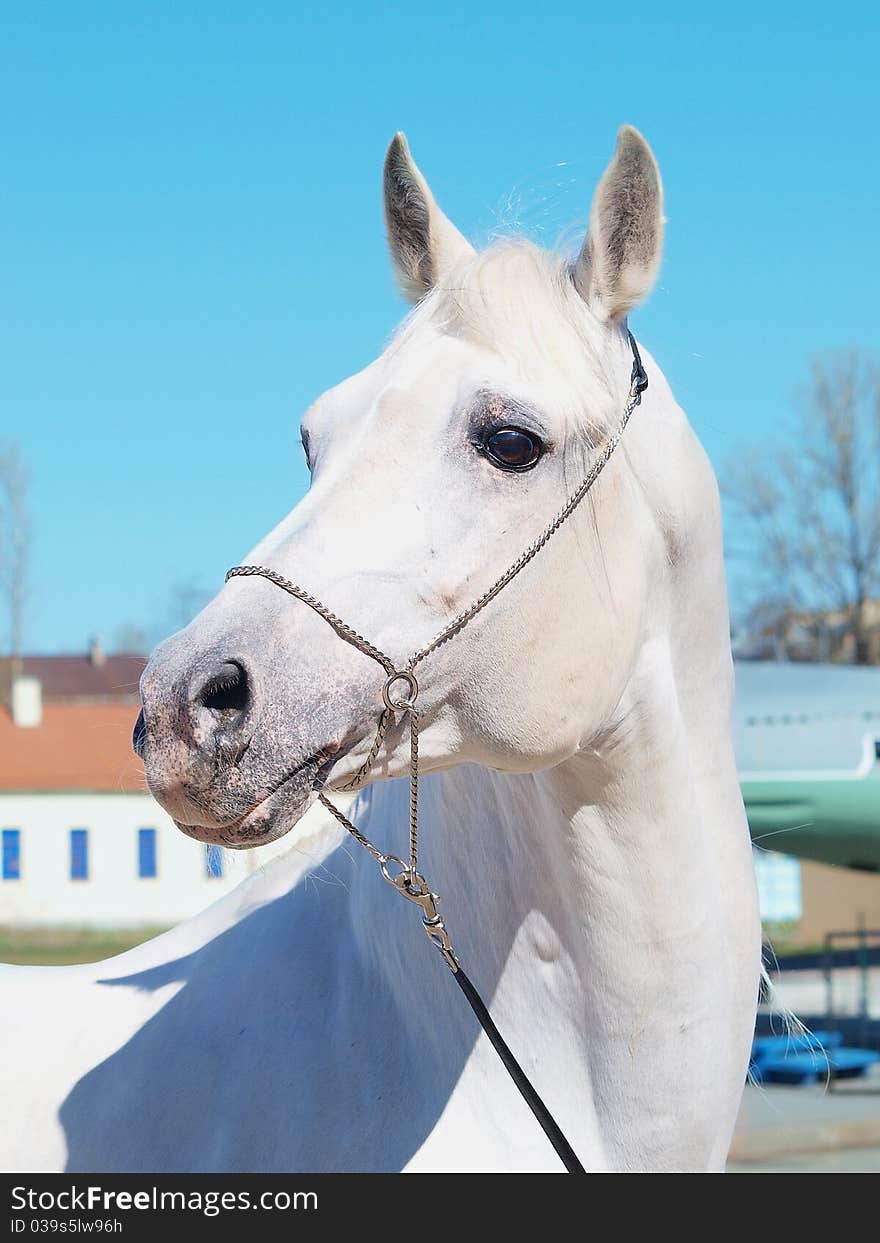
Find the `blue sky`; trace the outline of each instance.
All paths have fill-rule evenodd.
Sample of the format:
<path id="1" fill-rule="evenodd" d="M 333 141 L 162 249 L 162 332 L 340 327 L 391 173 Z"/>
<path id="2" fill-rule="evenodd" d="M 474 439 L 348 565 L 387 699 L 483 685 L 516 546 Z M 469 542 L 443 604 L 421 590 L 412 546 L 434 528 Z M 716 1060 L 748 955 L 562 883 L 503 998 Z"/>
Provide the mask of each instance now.
<path id="1" fill-rule="evenodd" d="M 877 8 L 860 5 L 858 15 L 825 4 L 737 5 L 629 3 L 597 12 L 583 4 L 445 3 L 424 14 L 414 5 L 260 3 L 25 3 L 6 0 L 0 20 L 0 439 L 18 439 L 30 465 L 35 536 L 26 647 L 45 651 L 78 649 L 97 631 L 109 642 L 130 623 L 159 636 L 174 620 L 174 587 L 219 585 L 225 572 L 300 496 L 307 482 L 298 444 L 299 416 L 319 391 L 371 360 L 402 312 L 385 252 L 379 190 L 383 151 L 394 130 L 403 128 L 440 201 L 462 230 L 479 241 L 513 221 L 547 244 L 588 211 L 590 197 L 624 120 L 644 130 L 660 161 L 667 193 L 667 250 L 659 286 L 632 326 L 658 358 L 717 466 L 736 448 L 781 429 L 811 352 L 851 343 L 878 344 Z"/>

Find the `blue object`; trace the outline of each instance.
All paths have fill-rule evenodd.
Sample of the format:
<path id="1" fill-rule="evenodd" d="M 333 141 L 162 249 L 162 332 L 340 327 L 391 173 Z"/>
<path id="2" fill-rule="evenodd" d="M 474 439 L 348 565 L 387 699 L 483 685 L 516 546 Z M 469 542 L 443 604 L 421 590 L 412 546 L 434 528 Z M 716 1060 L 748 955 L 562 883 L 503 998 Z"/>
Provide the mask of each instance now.
<path id="1" fill-rule="evenodd" d="M 157 836 L 155 828 L 139 828 L 138 833 L 138 877 L 143 878 L 157 878 Z"/>
<path id="2" fill-rule="evenodd" d="M 759 1080 L 768 1083 L 791 1084 L 802 1084 L 825 1081 L 830 1075 L 836 1078 L 853 1078 L 863 1076 L 871 1066 L 880 1062 L 880 1053 L 870 1050 L 842 1047 L 837 1047 L 824 1051 L 820 1050 L 806 1051 L 780 1057 L 770 1057 L 758 1066 Z"/>
<path id="3" fill-rule="evenodd" d="M 841 1078 L 852 1077 L 857 1077 L 864 1074 L 870 1066 L 880 1062 L 880 1053 L 872 1050 L 848 1047 L 842 1047 L 831 1052 L 829 1058 L 835 1077 Z"/>
<path id="4" fill-rule="evenodd" d="M 87 880 L 89 872 L 88 865 L 88 829 L 71 829 L 70 834 L 70 879 L 75 880 Z"/>
<path id="5" fill-rule="evenodd" d="M 6 827 L 2 832 L 2 879 L 7 880 L 15 880 L 20 879 L 20 830 Z"/>
<path id="6" fill-rule="evenodd" d="M 223 876 L 223 860 L 221 848 L 214 845 L 208 845 L 206 849 L 206 871 L 209 878 L 218 878 Z"/>
<path id="7" fill-rule="evenodd" d="M 769 1058 L 781 1058 L 798 1053 L 825 1050 L 841 1047 L 843 1040 L 842 1033 L 838 1031 L 819 1031 L 806 1033 L 797 1033 L 786 1035 L 756 1037 L 753 1042 L 751 1063 L 760 1065 Z"/>

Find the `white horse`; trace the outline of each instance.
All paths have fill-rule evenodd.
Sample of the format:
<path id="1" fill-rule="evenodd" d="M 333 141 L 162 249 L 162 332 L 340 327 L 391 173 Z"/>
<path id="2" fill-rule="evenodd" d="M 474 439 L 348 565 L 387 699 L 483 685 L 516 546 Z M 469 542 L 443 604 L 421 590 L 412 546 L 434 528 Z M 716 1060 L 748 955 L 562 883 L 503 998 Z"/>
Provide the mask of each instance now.
<path id="1" fill-rule="evenodd" d="M 437 892 L 460 960 L 588 1170 L 722 1170 L 746 1073 L 759 973 L 759 931 L 750 847 L 730 738 L 732 674 L 717 492 L 710 466 L 655 362 L 644 356 L 651 386 L 590 497 L 544 550 L 470 625 L 421 666 L 422 869 Z M 3 970 L 3 1166 L 84 1171 L 556 1170 L 561 1166 L 419 926 L 417 910 L 383 882 L 372 859 L 335 826 L 278 858 L 200 916 L 110 962 L 60 969 Z M 594 199 L 588 237 L 574 265 L 518 240 L 476 253 L 440 210 L 400 135 L 385 159 L 385 203 L 392 258 L 416 309 L 378 360 L 317 400 L 302 428 L 313 484 L 301 503 L 249 556 L 301 584 L 379 647 L 402 661 L 496 579 L 557 511 L 621 416 L 631 377 L 625 315 L 650 291 L 660 260 L 663 216 L 659 171 L 643 137 L 626 127 Z M 291 831 L 320 789 L 341 791 L 362 763 L 374 738 L 383 672 L 306 607 L 263 579 L 232 579 L 189 627 L 159 648 L 143 678 L 143 751 L 150 788 L 186 833 L 206 842 L 249 848 Z M 383 850 L 406 854 L 407 782 L 408 751 L 403 721 L 398 721 L 350 815 Z M 262 440 L 242 429 L 242 487 L 259 486 Z M 310 855 L 334 883 L 305 885 Z"/>

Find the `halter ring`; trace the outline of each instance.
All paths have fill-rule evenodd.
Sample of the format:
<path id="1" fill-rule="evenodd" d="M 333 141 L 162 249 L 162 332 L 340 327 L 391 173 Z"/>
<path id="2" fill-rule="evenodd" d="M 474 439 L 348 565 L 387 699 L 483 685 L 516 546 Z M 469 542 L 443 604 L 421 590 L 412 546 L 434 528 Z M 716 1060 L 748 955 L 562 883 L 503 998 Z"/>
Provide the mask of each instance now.
<path id="1" fill-rule="evenodd" d="M 413 870 L 411 863 L 407 864 L 398 855 L 390 854 L 384 856 L 380 865 L 383 876 L 390 883 L 405 897 L 424 908 L 426 902 L 436 901 L 436 897 L 428 888 L 424 876 Z M 399 871 L 393 873 L 390 869 L 390 865 L 399 865 Z"/>
<path id="2" fill-rule="evenodd" d="M 409 711 L 414 711 L 416 698 L 419 692 L 419 686 L 417 680 L 411 671 L 399 671 L 388 677 L 382 689 L 382 698 L 386 708 L 392 711 L 398 710 Z M 402 680 L 406 682 L 409 689 L 409 698 L 399 699 L 393 699 L 390 693 L 391 687 L 397 682 Z"/>
<path id="3" fill-rule="evenodd" d="M 400 877 L 405 876 L 409 874 L 409 866 L 398 856 L 394 854 L 390 854 L 381 856 L 380 868 L 385 879 L 396 887 L 400 887 L 398 883 Z M 394 864 L 399 865 L 399 872 L 393 872 L 389 870 L 389 864 Z"/>

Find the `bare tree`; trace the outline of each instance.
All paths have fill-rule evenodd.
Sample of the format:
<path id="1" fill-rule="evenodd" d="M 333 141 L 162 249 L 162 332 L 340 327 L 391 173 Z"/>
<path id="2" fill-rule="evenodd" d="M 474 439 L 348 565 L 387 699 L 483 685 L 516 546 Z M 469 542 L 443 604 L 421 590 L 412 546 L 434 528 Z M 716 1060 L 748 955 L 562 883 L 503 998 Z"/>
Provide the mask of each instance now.
<path id="1" fill-rule="evenodd" d="M 741 518 L 734 556 L 745 567 L 753 602 L 770 599 L 784 602 L 791 615 L 838 615 L 853 637 L 856 663 L 869 663 L 872 658 L 870 634 L 878 623 L 868 606 L 880 593 L 880 370 L 874 357 L 856 347 L 811 360 L 809 383 L 796 395 L 794 424 L 784 442 L 749 448 L 728 465 L 721 489 Z"/>
<path id="2" fill-rule="evenodd" d="M 168 587 L 166 608 L 164 616 L 136 622 L 128 621 L 119 625 L 113 633 L 112 650 L 117 653 L 134 653 L 146 655 L 163 639 L 185 627 L 208 602 L 213 594 L 209 588 L 201 584 L 195 577 L 175 579 Z"/>
<path id="3" fill-rule="evenodd" d="M 114 631 L 111 650 L 116 653 L 147 655 L 150 651 L 154 644 L 147 629 L 137 623 L 127 622 L 117 627 Z"/>
<path id="4" fill-rule="evenodd" d="M 28 508 L 28 473 L 19 448 L 16 444 L 0 445 L 0 585 L 6 606 L 9 647 L 14 667 L 19 662 L 23 649 L 25 610 L 29 572 L 30 536 L 30 518 Z"/>
<path id="5" fill-rule="evenodd" d="M 168 624 L 171 632 L 175 632 L 186 627 L 205 606 L 211 598 L 213 592 L 195 579 L 180 579 L 171 584 L 169 591 Z"/>

